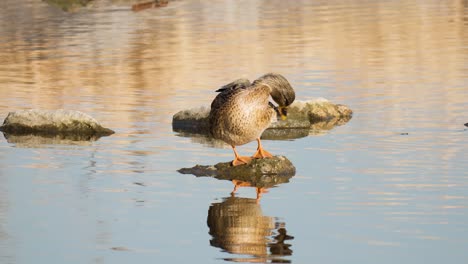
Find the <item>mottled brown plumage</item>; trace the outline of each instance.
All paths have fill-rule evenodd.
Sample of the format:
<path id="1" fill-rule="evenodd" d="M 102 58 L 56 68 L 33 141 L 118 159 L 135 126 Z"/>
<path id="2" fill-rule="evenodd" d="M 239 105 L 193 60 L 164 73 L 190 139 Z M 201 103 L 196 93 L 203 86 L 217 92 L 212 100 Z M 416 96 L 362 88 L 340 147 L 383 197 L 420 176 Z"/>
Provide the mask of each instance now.
<path id="1" fill-rule="evenodd" d="M 216 91 L 220 92 L 212 102 L 209 118 L 210 126 L 210 131 L 213 137 L 224 141 L 232 146 L 236 156 L 233 165 L 237 165 L 249 162 L 249 158 L 238 156 L 234 146 L 243 145 L 257 139 L 259 146 L 257 153 L 252 157 L 257 158 L 271 157 L 271 154 L 263 150 L 260 141 L 260 137 L 263 132 L 270 124 L 273 118 L 277 118 L 275 108 L 269 101 L 270 94 L 273 100 L 279 104 L 279 109 L 283 109 L 292 103 L 295 99 L 295 95 L 294 91 L 287 80 L 279 74 L 270 73 L 260 77 L 251 84 L 247 79 L 239 79 L 222 87 Z M 280 114 L 285 114 L 286 110 L 279 110 Z"/>

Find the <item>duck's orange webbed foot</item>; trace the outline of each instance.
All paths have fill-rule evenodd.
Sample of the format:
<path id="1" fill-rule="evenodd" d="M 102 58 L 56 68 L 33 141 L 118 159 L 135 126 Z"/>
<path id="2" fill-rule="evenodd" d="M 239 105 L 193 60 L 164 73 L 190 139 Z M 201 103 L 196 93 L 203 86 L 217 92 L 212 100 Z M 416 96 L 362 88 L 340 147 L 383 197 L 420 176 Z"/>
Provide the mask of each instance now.
<path id="1" fill-rule="evenodd" d="M 267 151 L 262 148 L 260 149 L 257 150 L 257 151 L 252 157 L 256 159 L 266 158 L 270 158 L 274 156 L 273 155 Z"/>
<path id="2" fill-rule="evenodd" d="M 250 157 L 244 156 L 238 156 L 232 161 L 232 165 L 235 166 L 246 164 L 250 163 L 252 159 Z"/>
<path id="3" fill-rule="evenodd" d="M 264 158 L 269 158 L 273 157 L 273 155 L 267 151 L 263 149 L 259 138 L 257 138 L 258 146 L 256 153 L 251 157 L 254 158 L 259 159 Z"/>
<path id="4" fill-rule="evenodd" d="M 246 164 L 250 163 L 251 159 L 250 157 L 244 156 L 240 156 L 237 152 L 235 146 L 232 146 L 233 152 L 234 150 L 235 158 L 232 162 L 232 165 L 235 166 Z"/>

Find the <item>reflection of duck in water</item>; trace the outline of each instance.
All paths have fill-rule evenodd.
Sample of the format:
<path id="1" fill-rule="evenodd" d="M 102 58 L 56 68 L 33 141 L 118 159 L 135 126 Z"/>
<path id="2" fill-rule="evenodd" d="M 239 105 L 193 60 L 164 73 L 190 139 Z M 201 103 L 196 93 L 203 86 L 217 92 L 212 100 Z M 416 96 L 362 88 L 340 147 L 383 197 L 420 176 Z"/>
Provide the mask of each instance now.
<path id="1" fill-rule="evenodd" d="M 218 179 L 224 179 L 229 180 L 235 185 L 230 195 L 234 195 L 240 187 L 251 187 L 255 188 L 256 192 L 256 198 L 258 202 L 264 193 L 268 193 L 268 188 L 273 188 L 279 185 L 279 184 L 288 183 L 290 178 L 294 176 L 294 175 L 260 175 L 238 175 L 234 176 L 230 175 L 220 175 L 214 177 Z"/>
<path id="2" fill-rule="evenodd" d="M 295 100 L 295 93 L 288 81 L 282 75 L 273 73 L 267 73 L 256 80 L 251 84 L 247 79 L 240 79 L 224 86 L 216 91 L 220 92 L 213 101 L 211 105 L 211 109 L 209 117 L 210 131 L 213 137 L 221 140 L 231 145 L 234 151 L 235 157 L 232 163 L 233 166 L 250 163 L 251 157 L 239 156 L 236 150 L 235 146 L 243 145 L 256 139 L 258 143 L 257 151 L 252 158 L 262 158 L 273 157 L 270 153 L 264 150 L 261 144 L 260 137 L 263 132 L 270 124 L 277 112 L 283 118 L 287 115 L 286 108 Z M 275 107 L 269 100 L 270 95 L 280 107 Z"/>
<path id="3" fill-rule="evenodd" d="M 268 193 L 268 187 L 262 186 L 263 187 L 255 186 L 252 182 L 233 179 L 232 182 L 234 184 L 234 188 L 232 192 L 231 191 L 231 195 L 234 195 L 237 191 L 239 187 L 255 187 L 256 189 L 256 198 L 258 202 L 262 196 L 263 193 Z"/>
<path id="4" fill-rule="evenodd" d="M 291 245 L 283 242 L 294 238 L 286 234 L 286 230 L 283 223 L 275 223 L 275 218 L 263 215 L 261 208 L 255 199 L 245 198 L 238 198 L 233 196 L 225 199 L 220 203 L 215 203 L 210 206 L 208 213 L 207 223 L 209 228 L 209 233 L 212 237 L 210 244 L 233 254 L 249 255 L 254 257 L 249 259 L 235 258 L 226 259 L 231 261 L 254 262 L 258 262 L 262 263 L 270 260 L 274 262 L 279 261 L 286 263 L 290 261 L 277 257 L 292 255 Z"/>

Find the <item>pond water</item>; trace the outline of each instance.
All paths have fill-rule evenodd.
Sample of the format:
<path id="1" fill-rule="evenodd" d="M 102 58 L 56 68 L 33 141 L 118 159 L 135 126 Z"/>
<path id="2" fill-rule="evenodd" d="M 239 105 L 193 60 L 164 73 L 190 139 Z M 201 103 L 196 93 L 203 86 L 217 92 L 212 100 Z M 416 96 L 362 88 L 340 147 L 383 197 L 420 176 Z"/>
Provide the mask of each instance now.
<path id="1" fill-rule="evenodd" d="M 94 141 L 65 142 L 0 139 L 0 263 L 220 263 L 224 262 L 343 263 L 460 263 L 467 259 L 468 231 L 468 131 L 464 124 L 468 122 L 468 2 L 463 0 L 441 1 L 305 1 L 258 0 L 170 1 L 166 7 L 132 11 L 133 1 L 94 0 L 84 7 L 62 8 L 50 1 L 28 0 L 2 0 L 0 6 L 0 115 L 2 119 L 11 111 L 34 108 L 45 109 L 69 109 L 83 111 L 117 132 L 113 135 Z M 296 90 L 298 100 L 306 100 L 321 97 L 350 107 L 355 113 L 348 123 L 329 130 L 313 130 L 309 136 L 292 140 L 265 140 L 263 145 L 271 153 L 288 157 L 296 167 L 296 175 L 287 182 L 272 188 L 257 202 L 254 188 L 242 188 L 232 197 L 233 182 L 177 173 L 178 169 L 199 164 L 210 165 L 230 160 L 234 157 L 230 148 L 213 148 L 173 131 L 171 124 L 173 114 L 181 110 L 210 104 L 217 88 L 237 78 L 254 78 L 271 71 L 283 74 Z M 237 148 L 244 155 L 254 153 L 256 146 L 255 142 Z"/>

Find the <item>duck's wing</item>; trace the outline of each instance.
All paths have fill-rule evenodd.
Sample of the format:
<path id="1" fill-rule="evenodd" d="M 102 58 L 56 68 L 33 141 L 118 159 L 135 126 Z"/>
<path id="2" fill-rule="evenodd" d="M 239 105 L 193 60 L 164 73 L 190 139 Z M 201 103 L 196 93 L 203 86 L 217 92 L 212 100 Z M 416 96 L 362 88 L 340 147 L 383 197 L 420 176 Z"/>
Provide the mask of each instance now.
<path id="1" fill-rule="evenodd" d="M 247 79 L 239 79 L 223 86 L 217 90 L 215 91 L 219 93 L 213 101 L 211 105 L 211 109 L 216 109 L 218 108 L 226 102 L 231 96 L 235 94 L 241 89 L 247 89 L 251 84 L 249 80 Z"/>
<path id="2" fill-rule="evenodd" d="M 218 92 L 223 92 L 238 89 L 244 89 L 250 86 L 251 84 L 249 80 L 248 79 L 240 78 L 242 79 L 238 79 L 230 83 L 223 86 L 217 90 L 215 91 Z"/>

